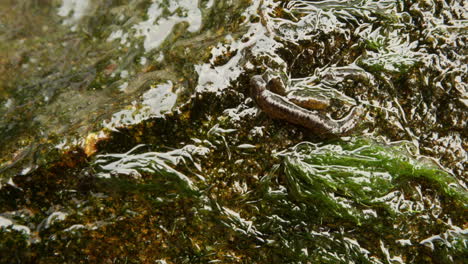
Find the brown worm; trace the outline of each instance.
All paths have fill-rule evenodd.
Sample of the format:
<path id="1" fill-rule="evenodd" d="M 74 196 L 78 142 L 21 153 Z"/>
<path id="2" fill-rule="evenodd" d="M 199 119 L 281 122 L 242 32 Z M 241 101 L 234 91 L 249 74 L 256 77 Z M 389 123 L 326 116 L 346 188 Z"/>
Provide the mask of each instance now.
<path id="1" fill-rule="evenodd" d="M 277 119 L 281 119 L 307 128 L 321 136 L 337 136 L 344 135 L 352 130 L 356 124 L 355 115 L 355 107 L 347 116 L 340 120 L 334 120 L 326 117 L 317 112 L 303 108 L 291 102 L 285 97 L 272 92 L 267 89 L 267 83 L 260 74 L 252 77 L 250 81 L 251 91 L 251 95 L 261 110 L 263 111 L 271 117 Z"/>

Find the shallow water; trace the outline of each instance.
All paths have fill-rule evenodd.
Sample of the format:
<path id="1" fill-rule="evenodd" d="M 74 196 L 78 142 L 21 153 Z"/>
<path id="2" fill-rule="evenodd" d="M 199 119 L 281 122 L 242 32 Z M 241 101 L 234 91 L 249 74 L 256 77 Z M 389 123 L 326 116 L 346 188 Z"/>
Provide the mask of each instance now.
<path id="1" fill-rule="evenodd" d="M 85 262 L 148 263 L 462 263 L 467 256 L 466 210 L 468 201 L 466 186 L 468 100 L 466 42 L 468 5 L 462 1 L 319 1 L 135 0 L 128 4 L 118 1 L 35 0 L 31 1 L 3 1 L 0 5 L 0 237 L 0 262 L 11 263 L 35 262 L 42 263 Z M 351 134 L 326 137 L 285 121 L 270 118 L 250 97 L 250 79 L 257 75 L 282 81 L 285 99 L 331 120 L 339 120 L 355 109 L 357 125 Z"/>

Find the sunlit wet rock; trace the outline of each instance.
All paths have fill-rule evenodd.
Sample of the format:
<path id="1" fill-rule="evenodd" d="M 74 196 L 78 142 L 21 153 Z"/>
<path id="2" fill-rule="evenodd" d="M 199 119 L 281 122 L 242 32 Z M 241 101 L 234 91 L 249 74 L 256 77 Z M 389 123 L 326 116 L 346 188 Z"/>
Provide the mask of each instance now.
<path id="1" fill-rule="evenodd" d="M 467 6 L 461 1 L 381 1 L 165 0 L 104 1 L 52 0 L 26 1 L 0 0 L 0 262 L 11 263 L 337 263 L 464 263 L 466 251 L 467 76 L 466 52 Z M 256 75 L 272 82 L 270 90 L 289 104 L 308 109 L 331 121 L 345 118 L 351 109 L 359 109 L 354 129 L 331 139 L 286 118 L 274 119 L 252 99 L 251 79 Z"/>

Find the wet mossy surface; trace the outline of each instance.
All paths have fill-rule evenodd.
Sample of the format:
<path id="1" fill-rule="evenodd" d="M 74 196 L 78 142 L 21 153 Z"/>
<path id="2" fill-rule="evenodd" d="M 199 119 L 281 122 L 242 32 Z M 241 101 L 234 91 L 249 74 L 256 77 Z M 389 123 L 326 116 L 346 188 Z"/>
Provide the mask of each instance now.
<path id="1" fill-rule="evenodd" d="M 449 232 L 448 219 L 453 226 L 463 225 L 466 218 L 466 192 L 450 186 L 454 179 L 437 168 L 412 160 L 401 148 L 380 146 L 365 140 L 354 142 L 301 144 L 287 152 L 273 154 L 278 149 L 283 149 L 307 139 L 314 141 L 314 137 L 299 129 L 270 120 L 262 114 L 238 128 L 233 137 L 225 136 L 226 144 L 221 139 L 215 145 L 217 149 L 201 158 L 204 181 L 193 175 L 197 170 L 191 162 L 173 167 L 190 178 L 194 188 L 188 188 L 176 179 L 160 173 L 143 173 L 138 177 L 116 173 L 110 178 L 97 178 L 93 176 L 102 170 L 79 150 L 66 154 L 62 161 L 27 175 L 13 178 L 16 187 L 8 186 L 2 188 L 1 211 L 26 211 L 17 223 L 37 227 L 38 232 L 29 237 L 21 236 L 15 231 L 3 233 L 3 250 L 7 251 L 9 243 L 24 243 L 27 247 L 16 251 L 21 260 L 41 263 L 114 262 L 144 263 L 156 259 L 164 259 L 169 263 L 204 263 L 215 259 L 225 263 L 262 263 L 315 261 L 325 263 L 353 261 L 373 263 L 363 248 L 371 252 L 381 252 L 382 243 L 394 254 L 405 256 L 405 261 L 443 263 L 449 259 L 436 260 L 451 255 L 455 263 L 461 263 L 465 255 L 461 242 L 449 249 L 444 244 L 434 243 L 435 251 L 430 251 L 426 245 L 401 246 L 396 240 L 405 238 L 414 241 L 421 241 L 431 234 Z M 214 95 L 196 99 L 178 114 L 147 121 L 112 134 L 110 138 L 99 143 L 99 153 L 124 153 L 143 141 L 147 144 L 134 154 L 180 147 L 194 138 L 216 142 L 208 132 L 222 118 L 229 124 L 230 120 L 219 111 L 233 100 L 218 100 L 212 105 L 213 97 L 233 99 L 233 94 L 221 96 Z M 253 125 L 263 124 L 268 130 L 259 143 L 258 138 L 248 134 Z M 67 217 L 46 227 L 45 222 L 52 211 L 67 212 Z M 235 149 L 236 142 L 248 142 L 256 147 L 252 149 Z M 296 134 L 295 141 L 279 141 L 278 136 L 292 133 Z M 464 240 L 463 235 L 454 235 L 449 241 Z M 315 166 L 321 172 L 313 173 L 308 166 Z M 430 214 L 437 215 L 437 219 L 425 219 Z M 384 252 L 374 257 L 385 258 Z M 333 259 L 327 251 L 337 254 Z M 229 153 L 225 146 L 232 146 Z M 211 120 L 206 118 L 208 112 Z"/>
<path id="2" fill-rule="evenodd" d="M 344 1 L 212 1 L 198 1 L 204 22 L 198 32 L 189 32 L 190 21 L 176 24 L 160 47 L 148 51 L 143 48 L 144 37 L 136 35 L 133 26 L 148 19 L 154 1 L 134 1 L 133 10 L 123 1 L 92 2 L 90 9 L 72 31 L 56 13 L 63 1 L 3 2 L 0 10 L 27 11 L 37 23 L 26 30 L 14 17 L 0 21 L 1 40 L 12 45 L 0 52 L 8 55 L 0 60 L 0 132 L 4 146 L 1 150 L 0 221 L 0 263 L 462 263 L 468 258 L 466 224 L 468 195 L 466 189 L 466 96 L 463 92 L 466 63 L 466 36 L 457 32 L 467 27 L 458 23 L 465 18 L 456 1 L 355 1 L 353 7 Z M 342 118 L 351 105 L 362 109 L 359 124 L 351 136 L 326 138 L 284 121 L 272 119 L 258 108 L 250 97 L 250 77 L 269 71 L 284 77 L 291 89 L 325 89 L 331 94 L 342 94 L 347 101 L 337 98 L 324 110 L 332 118 Z M 171 111 L 143 116 L 145 93 L 168 83 L 178 97 Z M 181 0 L 160 2 L 161 18 L 183 16 L 188 4 Z M 130 34 L 128 47 L 122 39 L 107 41 L 108 36 L 120 29 Z M 39 64 L 31 64 L 29 59 L 14 66 L 17 56 L 31 54 Z M 131 123 L 115 113 L 121 110 L 130 110 Z"/>

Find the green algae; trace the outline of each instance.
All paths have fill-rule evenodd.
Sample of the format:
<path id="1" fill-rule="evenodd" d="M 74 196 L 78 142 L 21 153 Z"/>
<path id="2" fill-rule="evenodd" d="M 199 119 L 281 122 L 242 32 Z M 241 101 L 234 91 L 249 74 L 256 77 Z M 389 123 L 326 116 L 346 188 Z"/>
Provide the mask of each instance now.
<path id="1" fill-rule="evenodd" d="M 400 213 L 399 208 L 391 208 L 386 205 L 386 200 L 382 198 L 397 190 L 403 190 L 410 193 L 417 193 L 413 185 L 424 183 L 427 187 L 435 190 L 441 195 L 465 204 L 468 200 L 467 194 L 457 183 L 453 177 L 430 164 L 425 164 L 411 159 L 398 148 L 387 147 L 362 140 L 343 145 L 328 145 L 320 146 L 308 143 L 299 144 L 289 152 L 284 153 L 285 171 L 292 196 L 296 199 L 321 206 L 318 212 L 325 213 L 333 213 L 340 217 L 350 217 L 359 223 L 366 216 L 362 213 L 363 208 L 367 209 L 385 207 L 392 216 Z M 356 210 L 358 205 L 361 209 Z"/>
<path id="2" fill-rule="evenodd" d="M 429 261 L 425 256 L 427 247 L 432 248 L 431 258 L 439 261 L 461 263 L 467 248 L 459 242 L 467 239 L 465 231 L 453 225 L 454 222 L 463 223 L 466 217 L 467 191 L 459 186 L 454 177 L 436 167 L 429 162 L 418 161 L 408 155 L 403 145 L 397 146 L 382 145 L 368 140 L 353 140 L 349 142 L 339 142 L 324 144 L 301 143 L 276 155 L 281 158 L 282 163 L 263 179 L 264 200 L 261 207 L 263 211 L 262 217 L 257 218 L 257 223 L 266 229 L 258 228 L 263 235 L 270 234 L 271 243 L 282 253 L 279 258 L 289 263 L 312 261 L 320 263 L 379 263 L 384 260 L 400 263 L 415 263 Z M 438 223 L 427 221 L 433 215 L 438 215 L 439 219 L 445 219 Z M 428 238 L 427 232 L 435 232 L 441 234 Z M 272 234 L 270 230 L 276 230 L 278 234 Z"/>

